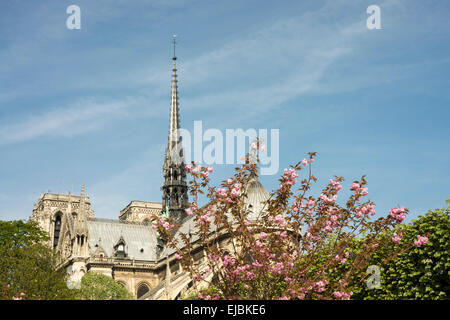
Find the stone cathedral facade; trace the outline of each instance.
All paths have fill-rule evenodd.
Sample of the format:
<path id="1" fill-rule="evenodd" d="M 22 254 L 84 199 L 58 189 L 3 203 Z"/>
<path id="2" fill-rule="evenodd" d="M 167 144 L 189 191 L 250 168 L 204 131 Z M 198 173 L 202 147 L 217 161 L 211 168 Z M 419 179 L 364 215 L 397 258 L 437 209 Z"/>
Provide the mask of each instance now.
<path id="1" fill-rule="evenodd" d="M 111 277 L 135 295 L 136 299 L 176 299 L 190 288 L 192 282 L 175 257 L 175 251 L 164 246 L 156 231 L 151 228 L 151 215 L 168 211 L 181 225 L 179 232 L 187 233 L 194 228 L 193 220 L 184 211 L 188 202 L 188 189 L 180 132 L 176 58 L 174 53 L 172 74 L 169 133 L 163 168 L 164 183 L 162 187 L 162 202 L 132 201 L 119 213 L 119 219 L 97 219 L 91 207 L 91 200 L 82 186 L 80 195 L 46 193 L 41 195 L 34 207 L 31 219 L 37 221 L 50 237 L 49 246 L 59 253 L 62 259 L 60 266 L 66 268 L 76 282 L 87 272 L 97 272 Z M 261 202 L 267 200 L 269 194 L 256 178 L 248 185 L 247 196 L 248 207 L 254 210 L 255 216 L 261 208 Z M 203 250 L 200 245 L 195 245 L 196 238 L 193 238 L 194 246 L 193 259 L 202 265 L 205 261 Z M 225 246 L 229 244 L 227 237 L 223 235 L 220 246 Z"/>

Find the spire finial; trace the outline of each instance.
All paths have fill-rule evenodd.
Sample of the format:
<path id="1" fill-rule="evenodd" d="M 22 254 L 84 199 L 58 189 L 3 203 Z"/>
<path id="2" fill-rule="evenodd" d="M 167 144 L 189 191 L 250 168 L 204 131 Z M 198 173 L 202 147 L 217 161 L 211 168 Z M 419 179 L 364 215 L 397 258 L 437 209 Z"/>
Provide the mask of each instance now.
<path id="1" fill-rule="evenodd" d="M 81 195 L 84 199 L 85 193 L 85 186 L 83 182 L 81 191 Z"/>
<path id="2" fill-rule="evenodd" d="M 173 50 L 174 52 L 173 56 L 173 60 L 176 60 L 176 36 L 178 35 L 174 34 L 173 37 Z"/>

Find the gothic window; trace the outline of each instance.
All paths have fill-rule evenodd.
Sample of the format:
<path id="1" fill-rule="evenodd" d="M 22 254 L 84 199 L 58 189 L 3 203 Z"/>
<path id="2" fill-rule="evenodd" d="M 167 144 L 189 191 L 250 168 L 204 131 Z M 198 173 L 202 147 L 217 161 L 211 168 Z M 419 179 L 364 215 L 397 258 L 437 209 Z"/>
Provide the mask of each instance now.
<path id="1" fill-rule="evenodd" d="M 138 299 L 148 292 L 149 290 L 149 286 L 148 288 L 147 284 L 143 283 L 139 285 L 137 292 L 137 297 Z"/>
<path id="2" fill-rule="evenodd" d="M 62 215 L 58 214 L 55 220 L 54 227 L 54 236 L 53 243 L 53 247 L 55 250 L 58 244 L 61 227 L 61 216 Z"/>
<path id="3" fill-rule="evenodd" d="M 174 170 L 174 172 L 173 176 L 174 180 L 177 180 L 178 179 L 178 175 L 176 170 Z"/>
<path id="4" fill-rule="evenodd" d="M 178 200 L 178 193 L 177 195 L 178 192 L 176 188 L 175 187 L 174 192 L 175 204 L 178 205 L 179 204 L 178 202 L 179 198 Z"/>

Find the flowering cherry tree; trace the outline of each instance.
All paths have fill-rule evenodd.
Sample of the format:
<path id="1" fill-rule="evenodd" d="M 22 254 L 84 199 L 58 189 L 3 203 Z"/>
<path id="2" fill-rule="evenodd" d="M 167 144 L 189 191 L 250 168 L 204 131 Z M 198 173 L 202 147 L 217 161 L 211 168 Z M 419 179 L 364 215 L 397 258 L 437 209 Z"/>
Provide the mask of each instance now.
<path id="1" fill-rule="evenodd" d="M 318 181 L 311 172 L 317 153 L 308 153 L 307 157 L 283 172 L 278 189 L 272 192 L 256 218 L 252 214 L 252 209 L 247 205 L 248 187 L 258 176 L 258 153 L 264 151 L 264 146 L 258 141 L 252 144 L 245 164 L 237 168 L 234 176 L 226 180 L 217 189 L 209 184 L 213 168 L 190 164 L 185 167 L 192 177 L 189 188 L 192 202 L 186 212 L 193 220 L 195 227 L 189 234 L 177 231 L 178 227 L 170 218 L 158 216 L 154 225 L 169 246 L 177 250 L 176 257 L 193 280 L 193 292 L 200 299 L 350 299 L 353 293 L 351 287 L 365 284 L 366 273 L 371 255 L 380 247 L 390 246 L 396 252 L 407 250 L 408 246 L 398 247 L 402 236 L 400 225 L 409 210 L 403 207 L 392 208 L 387 216 L 374 219 L 376 205 L 367 199 L 368 193 L 367 181 L 364 176 L 350 185 L 351 194 L 344 206 L 338 204 L 339 193 L 344 187 L 342 177 L 333 177 L 317 197 L 310 195 L 311 183 Z M 206 258 L 204 263 L 198 264 L 191 253 L 201 246 Z M 419 246 L 427 242 L 427 237 L 420 235 L 414 245 Z M 201 196 L 206 197 L 206 204 L 200 207 L 199 200 Z M 223 245 L 224 239 L 228 239 L 228 245 Z"/>

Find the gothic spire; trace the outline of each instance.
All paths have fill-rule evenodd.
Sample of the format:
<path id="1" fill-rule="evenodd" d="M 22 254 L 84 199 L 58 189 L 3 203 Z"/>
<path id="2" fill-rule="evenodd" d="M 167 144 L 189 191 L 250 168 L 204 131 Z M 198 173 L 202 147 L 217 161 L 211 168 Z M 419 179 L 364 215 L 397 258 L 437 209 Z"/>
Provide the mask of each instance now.
<path id="1" fill-rule="evenodd" d="M 72 200 L 71 193 L 69 190 L 68 199 L 68 210 L 67 210 L 70 215 L 72 212 L 71 213 L 72 209 Z"/>
<path id="2" fill-rule="evenodd" d="M 81 189 L 80 202 L 79 206 L 80 212 L 80 214 L 85 214 L 85 186 L 83 182 Z"/>
<path id="3" fill-rule="evenodd" d="M 186 174 L 181 138 L 179 132 L 180 127 L 179 120 L 179 111 L 176 60 L 175 49 L 176 43 L 174 34 L 173 42 L 174 50 L 172 74 L 170 114 L 170 121 L 169 138 L 163 167 L 164 181 L 162 188 L 163 193 L 162 198 L 162 214 L 166 209 L 176 220 L 180 222 L 187 216 L 184 210 L 186 208 L 188 199 L 187 191 Z"/>
<path id="4" fill-rule="evenodd" d="M 178 94 L 176 60 L 177 59 L 175 54 L 176 44 L 176 35 L 173 36 L 173 41 L 174 55 L 172 59 L 173 61 L 172 75 L 171 88 L 171 96 L 170 117 L 170 121 L 169 138 L 168 149 L 171 151 L 173 147 L 175 147 L 178 142 L 179 144 L 179 133 L 178 131 L 180 127 L 179 122 L 179 109 Z"/>
<path id="5" fill-rule="evenodd" d="M 75 225 L 75 232 L 79 235 L 86 235 L 87 237 L 88 231 L 87 222 L 88 214 L 86 206 L 86 205 L 85 187 L 83 183 L 82 186 L 79 205 L 79 213 L 78 213 Z"/>

